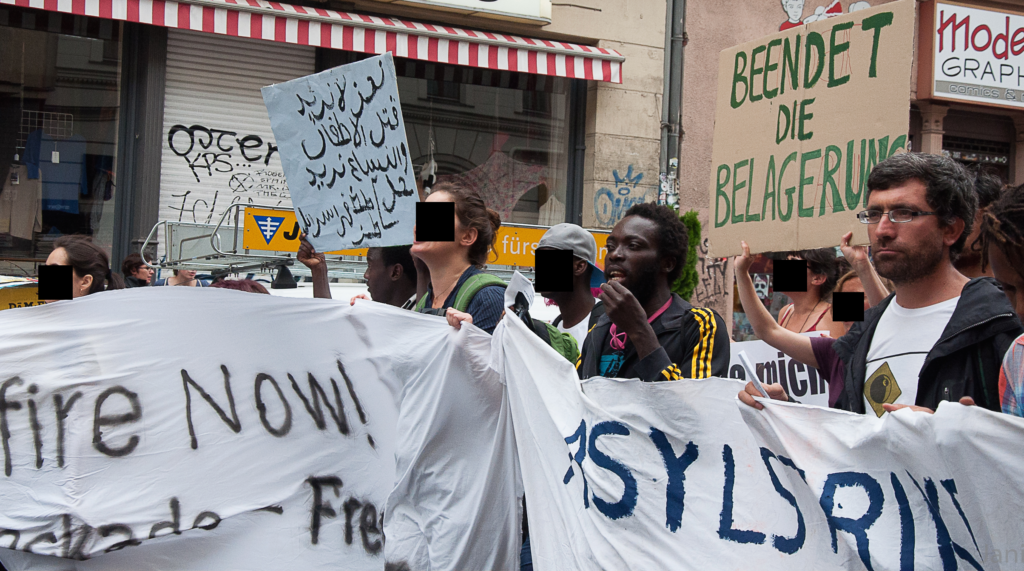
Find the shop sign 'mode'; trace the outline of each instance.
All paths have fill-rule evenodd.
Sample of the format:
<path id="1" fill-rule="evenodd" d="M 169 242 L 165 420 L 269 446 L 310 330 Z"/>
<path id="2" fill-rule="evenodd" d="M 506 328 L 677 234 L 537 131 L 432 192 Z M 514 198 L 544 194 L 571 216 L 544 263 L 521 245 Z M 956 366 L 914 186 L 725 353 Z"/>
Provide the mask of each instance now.
<path id="1" fill-rule="evenodd" d="M 932 54 L 932 66 L 922 65 L 918 91 L 935 99 L 952 100 L 1019 109 L 1024 107 L 1024 14 L 994 11 L 942 2 L 921 3 L 921 54 Z"/>

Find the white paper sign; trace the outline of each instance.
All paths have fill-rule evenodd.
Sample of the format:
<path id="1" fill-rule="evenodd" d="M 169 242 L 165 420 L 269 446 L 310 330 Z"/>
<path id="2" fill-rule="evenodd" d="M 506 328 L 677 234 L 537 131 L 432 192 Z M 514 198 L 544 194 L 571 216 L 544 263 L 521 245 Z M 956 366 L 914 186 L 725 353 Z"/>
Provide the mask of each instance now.
<path id="1" fill-rule="evenodd" d="M 411 244 L 418 196 L 399 98 L 393 59 L 390 52 L 309 76 L 262 89 L 298 220 L 313 246 L 320 251 Z"/>
<path id="2" fill-rule="evenodd" d="M 745 352 L 758 373 L 760 381 L 766 384 L 780 383 L 789 395 L 800 403 L 825 407 L 829 406 L 828 394 L 829 384 L 821 375 L 819 370 L 805 365 L 793 359 L 761 340 L 736 342 L 730 345 L 731 357 L 729 368 L 729 378 L 747 380 L 747 374 L 739 358 L 740 352 Z M 800 334 L 806 337 L 818 337 L 823 335 L 817 331 Z"/>

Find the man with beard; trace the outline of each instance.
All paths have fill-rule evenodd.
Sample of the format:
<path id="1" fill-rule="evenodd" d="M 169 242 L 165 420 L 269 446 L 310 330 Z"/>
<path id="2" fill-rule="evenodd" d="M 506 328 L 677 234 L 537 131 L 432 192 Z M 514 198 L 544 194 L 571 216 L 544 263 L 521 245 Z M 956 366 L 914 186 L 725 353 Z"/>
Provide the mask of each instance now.
<path id="1" fill-rule="evenodd" d="M 975 219 L 977 200 L 970 175 L 958 163 L 942 156 L 904 152 L 879 163 L 869 175 L 867 209 L 857 215 L 867 225 L 877 273 L 893 281 L 896 292 L 866 312 L 864 321 L 857 323 L 832 346 L 844 364 L 845 386 L 834 406 L 851 412 L 881 414 L 909 406 L 919 410 L 934 410 L 941 401 L 959 401 L 999 411 L 999 366 L 1006 349 L 1024 330 L 1003 293 L 989 278 L 968 279 L 952 265 L 963 249 Z M 765 387 L 772 398 L 787 400 L 781 387 Z M 747 384 L 747 396 L 758 393 L 752 384 Z M 755 401 L 741 394 L 741 400 L 752 405 Z"/>
<path id="2" fill-rule="evenodd" d="M 730 353 L 728 333 L 723 319 L 711 309 L 695 308 L 671 291 L 671 284 L 678 278 L 686 261 L 688 241 L 686 228 L 673 211 L 663 206 L 645 203 L 631 207 L 621 221 L 616 224 L 606 243 L 605 283 L 599 297 L 607 311 L 586 337 L 576 369 L 581 379 L 597 376 L 641 379 L 648 382 L 727 375 Z"/>

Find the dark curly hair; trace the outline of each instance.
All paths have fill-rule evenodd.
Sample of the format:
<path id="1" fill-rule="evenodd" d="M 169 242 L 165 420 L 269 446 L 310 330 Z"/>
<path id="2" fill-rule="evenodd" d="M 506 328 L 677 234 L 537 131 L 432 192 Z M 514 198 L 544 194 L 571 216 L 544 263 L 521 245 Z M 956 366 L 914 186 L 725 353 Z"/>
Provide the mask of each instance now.
<path id="1" fill-rule="evenodd" d="M 964 249 L 966 240 L 971 232 L 978 203 L 974 180 L 964 167 L 950 158 L 938 155 L 908 152 L 894 155 L 879 163 L 872 169 L 867 182 L 868 192 L 888 190 L 911 180 L 918 180 L 926 186 L 926 201 L 930 209 L 936 212 L 941 225 L 946 226 L 954 224 L 957 217 L 964 221 L 965 227 L 957 241 L 950 246 L 949 255 L 954 262 Z"/>
<path id="2" fill-rule="evenodd" d="M 632 206 L 623 217 L 638 216 L 654 222 L 658 227 L 658 258 L 675 260 L 675 264 L 668 274 L 669 284 L 675 283 L 681 273 L 686 262 L 688 247 L 688 234 L 687 229 L 678 216 L 671 208 L 653 203 L 643 203 Z"/>
<path id="3" fill-rule="evenodd" d="M 988 263 L 988 251 L 990 245 L 999 248 L 1018 273 L 1024 276 L 1024 230 L 1024 184 L 1002 192 L 1001 196 L 987 208 L 982 219 L 979 239 L 982 245 L 982 268 L 986 267 Z"/>
<path id="4" fill-rule="evenodd" d="M 840 276 L 844 273 L 846 269 L 838 257 L 834 248 L 822 248 L 820 249 L 813 249 L 775 253 L 770 256 L 774 259 L 785 260 L 792 256 L 807 262 L 807 267 L 813 274 L 825 276 L 826 280 L 820 287 L 820 294 L 823 299 L 833 291 Z"/>

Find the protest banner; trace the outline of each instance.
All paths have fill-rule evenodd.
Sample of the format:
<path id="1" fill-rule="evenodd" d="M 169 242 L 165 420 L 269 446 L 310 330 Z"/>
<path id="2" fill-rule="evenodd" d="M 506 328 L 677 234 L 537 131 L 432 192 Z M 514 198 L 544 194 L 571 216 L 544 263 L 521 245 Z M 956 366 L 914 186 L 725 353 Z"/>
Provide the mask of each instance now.
<path id="1" fill-rule="evenodd" d="M 390 52 L 309 76 L 266 87 L 262 90 L 298 220 L 312 245 L 321 252 L 368 247 L 412 244 L 418 193 L 399 98 L 393 59 Z"/>
<path id="2" fill-rule="evenodd" d="M 501 360 L 526 494 L 533 562 L 536 569 L 870 569 L 877 570 L 1024 569 L 1024 563 L 1005 552 L 1024 546 L 1024 527 L 1019 523 L 1024 475 L 1017 467 L 1024 434 L 1024 420 L 949 402 L 935 416 L 905 410 L 881 419 L 806 405 L 769 403 L 766 415 L 736 401 L 743 382 L 724 379 L 685 380 L 655 383 L 597 377 L 579 382 L 572 365 L 542 349 L 544 344 L 514 320 L 506 320 L 495 332 L 502 346 Z"/>
<path id="3" fill-rule="evenodd" d="M 828 393 L 829 383 L 822 378 L 819 370 L 799 362 L 761 340 L 730 343 L 730 354 L 729 378 L 747 381 L 747 373 L 739 357 L 740 353 L 745 353 L 755 369 L 761 383 L 770 384 L 780 383 L 790 397 L 804 404 L 829 407 Z M 800 335 L 807 337 L 817 337 L 825 335 L 819 332 L 807 332 Z"/>
<path id="4" fill-rule="evenodd" d="M 854 217 L 866 204 L 866 178 L 879 161 L 908 147 L 909 111 L 915 16 L 914 1 L 903 0 L 811 23 L 722 51 L 720 58 L 710 193 L 710 240 L 714 257 L 740 255 L 740 240 L 747 240 L 752 252 L 800 250 L 836 245 L 845 232 L 854 231 L 854 243 L 867 243 L 866 229 Z"/>

